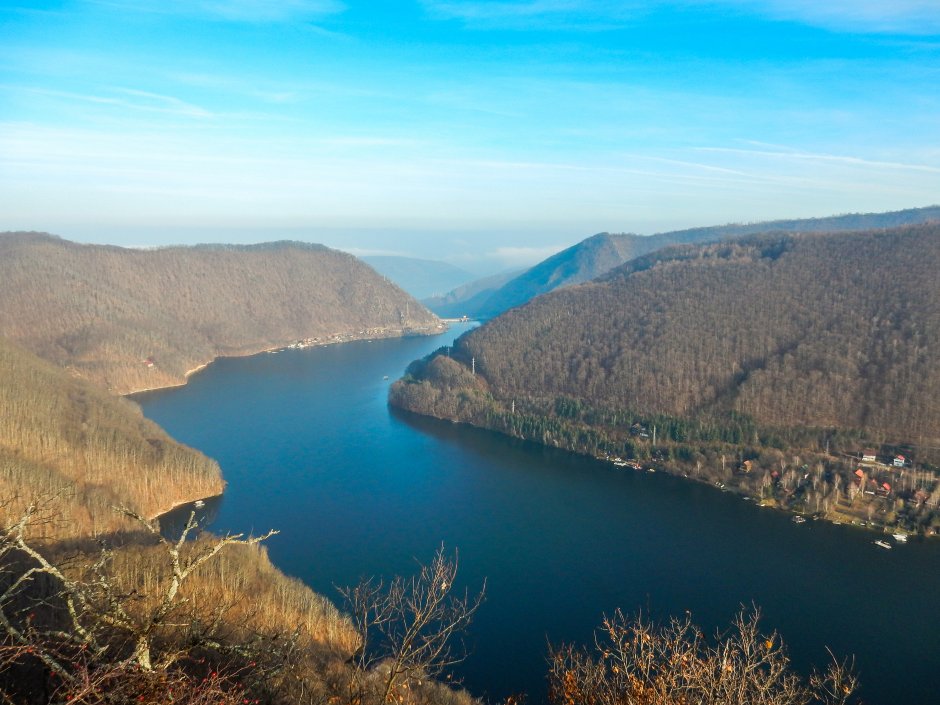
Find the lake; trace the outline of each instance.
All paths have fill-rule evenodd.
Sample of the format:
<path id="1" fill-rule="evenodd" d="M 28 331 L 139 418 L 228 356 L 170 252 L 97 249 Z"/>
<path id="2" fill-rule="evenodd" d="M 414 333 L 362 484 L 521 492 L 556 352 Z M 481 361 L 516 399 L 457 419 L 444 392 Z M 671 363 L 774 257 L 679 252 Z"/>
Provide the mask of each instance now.
<path id="1" fill-rule="evenodd" d="M 282 532 L 268 543 L 275 564 L 336 601 L 336 585 L 354 584 L 362 576 L 411 574 L 418 560 L 429 561 L 439 546 L 458 550 L 461 583 L 477 589 L 486 579 L 486 600 L 468 635 L 473 652 L 456 673 L 472 693 L 494 698 L 525 690 L 536 703 L 545 694 L 546 643 L 589 642 L 604 613 L 619 608 L 660 618 L 689 611 L 707 633 L 727 626 L 741 605 L 759 604 L 766 630 L 779 629 L 799 670 L 827 663 L 826 645 L 839 655 L 854 654 L 868 705 L 937 703 L 940 686 L 940 541 L 917 540 L 889 551 L 873 545 L 874 535 L 851 527 L 812 522 L 797 526 L 788 516 L 689 480 L 621 469 L 590 459 L 462 426 L 393 412 L 386 404 L 388 386 L 410 362 L 449 342 L 467 326 L 456 326 L 445 336 L 361 342 L 216 361 L 182 387 L 135 396 L 146 414 L 176 438 L 219 460 L 228 484 L 224 497 L 208 503 L 214 532 L 261 532 L 274 527 Z"/>

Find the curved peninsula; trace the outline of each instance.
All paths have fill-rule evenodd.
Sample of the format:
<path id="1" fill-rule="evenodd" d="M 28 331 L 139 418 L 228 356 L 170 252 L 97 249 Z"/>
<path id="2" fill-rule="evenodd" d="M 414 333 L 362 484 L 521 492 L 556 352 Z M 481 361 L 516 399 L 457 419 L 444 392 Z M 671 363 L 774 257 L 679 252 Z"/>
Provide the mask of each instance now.
<path id="1" fill-rule="evenodd" d="M 936 533 L 940 525 L 937 448 L 940 444 L 940 352 L 933 343 L 940 338 L 940 225 L 932 224 L 871 232 L 831 234 L 765 234 L 711 245 L 673 247 L 629 262 L 597 280 L 544 295 L 462 336 L 454 345 L 412 365 L 390 391 L 391 404 L 413 412 L 471 424 L 637 468 L 663 470 L 692 477 L 792 511 L 904 532 Z"/>

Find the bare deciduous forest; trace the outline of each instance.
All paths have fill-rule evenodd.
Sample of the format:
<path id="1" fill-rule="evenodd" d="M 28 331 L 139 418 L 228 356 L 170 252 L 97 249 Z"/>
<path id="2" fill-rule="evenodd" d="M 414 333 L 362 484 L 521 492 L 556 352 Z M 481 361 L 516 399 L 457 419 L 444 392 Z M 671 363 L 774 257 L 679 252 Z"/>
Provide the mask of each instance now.
<path id="1" fill-rule="evenodd" d="M 421 705 L 471 705 L 473 698 L 431 678 L 447 660 L 446 643 L 468 624 L 473 607 L 451 590 L 457 564 L 441 553 L 409 583 L 399 579 L 387 587 L 369 581 L 370 594 L 356 603 L 373 629 L 380 614 L 381 636 L 404 634 L 405 639 L 377 638 L 368 647 L 353 621 L 300 582 L 282 575 L 270 562 L 259 537 L 201 535 L 193 517 L 179 537 L 165 538 L 156 526 L 130 511 L 124 514 L 137 525 L 137 536 L 119 547 L 108 543 L 65 546 L 26 538 L 41 533 L 29 527 L 49 519 L 42 505 L 33 505 L 6 522 L 0 534 L 0 696 L 7 703 L 68 703 L 87 705 L 140 702 L 233 705 L 255 704 L 366 705 L 391 702 Z"/>
<path id="2" fill-rule="evenodd" d="M 473 611 L 451 593 L 456 567 L 442 553 L 404 592 L 378 586 L 355 606 L 368 613 L 382 606 L 385 635 L 408 634 L 403 642 L 377 638 L 365 652 L 360 631 L 330 601 L 274 568 L 258 538 L 202 535 L 192 519 L 179 540 L 163 537 L 154 518 L 178 504 L 221 493 L 224 485 L 216 462 L 174 441 L 129 401 L 112 390 L 178 383 L 187 367 L 222 354 L 241 354 L 306 338 L 312 344 L 436 329 L 439 321 L 404 293 L 349 256 L 318 247 L 282 243 L 254 248 L 207 247 L 143 252 L 73 245 L 48 236 L 27 234 L 0 239 L 4 333 L 20 342 L 0 337 L 0 697 L 7 703 L 79 703 L 176 702 L 193 704 L 300 703 L 363 705 L 385 702 L 461 705 L 473 702 L 468 695 L 429 678 L 448 662 L 450 637 L 465 628 Z M 20 345 L 30 345 L 49 358 L 44 360 Z"/>
<path id="3" fill-rule="evenodd" d="M 661 462 L 664 467 L 719 483 L 737 483 L 743 492 L 808 512 L 839 512 L 856 519 L 855 493 L 875 495 L 879 501 L 865 520 L 933 531 L 939 494 L 934 471 L 940 445 L 940 358 L 933 342 L 940 339 L 940 225 L 921 225 L 885 231 L 823 235 L 768 234 L 703 246 L 676 246 L 630 262 L 598 280 L 547 294 L 472 331 L 430 360 L 415 364 L 391 392 L 391 402 L 412 411 L 473 423 L 537 441 L 603 457 L 620 457 L 640 463 Z M 875 448 L 878 462 L 856 473 L 864 448 Z M 895 456 L 904 455 L 904 465 L 893 467 Z"/>
<path id="4" fill-rule="evenodd" d="M 127 520 L 111 509 L 118 504 L 152 518 L 177 504 L 221 493 L 224 486 L 217 463 L 198 452 L 175 442 L 159 426 L 145 418 L 135 403 L 113 395 L 42 360 L 6 340 L 0 339 L 0 492 L 0 497 L 13 498 L 0 512 L 5 521 L 39 498 L 48 499 L 56 521 L 37 525 L 46 538 L 100 537 L 128 527 Z"/>
<path id="5" fill-rule="evenodd" d="M 412 583 L 421 595 L 435 598 L 424 608 L 413 591 L 391 592 L 374 583 L 369 599 L 355 605 L 366 613 L 381 603 L 389 633 L 411 624 L 417 607 L 426 623 L 396 650 L 379 638 L 362 658 L 360 631 L 328 600 L 276 569 L 257 540 L 201 534 L 193 523 L 179 540 L 164 538 L 151 518 L 177 503 L 216 494 L 224 487 L 216 462 L 172 440 L 132 402 L 112 395 L 0 338 L 0 527 L 0 694 L 6 702 L 124 703 L 133 701 L 207 703 L 380 703 L 408 695 L 407 702 L 467 705 L 469 696 L 429 679 L 447 653 L 444 644 L 470 621 L 450 595 L 456 567 L 441 554 L 432 565 L 438 572 Z M 424 638 L 443 629 L 431 654 L 420 650 Z M 390 664 L 398 664 L 393 678 L 386 677 Z"/>
<path id="6" fill-rule="evenodd" d="M 285 242 L 251 246 L 204 246 L 133 250 L 111 246 L 81 245 L 41 233 L 10 233 L 0 236 L 0 336 L 14 340 L 41 357 L 119 393 L 182 384 L 187 373 L 220 356 L 246 355 L 304 340 L 316 344 L 361 338 L 374 338 L 440 329 L 437 318 L 395 285 L 352 256 L 319 245 Z"/>

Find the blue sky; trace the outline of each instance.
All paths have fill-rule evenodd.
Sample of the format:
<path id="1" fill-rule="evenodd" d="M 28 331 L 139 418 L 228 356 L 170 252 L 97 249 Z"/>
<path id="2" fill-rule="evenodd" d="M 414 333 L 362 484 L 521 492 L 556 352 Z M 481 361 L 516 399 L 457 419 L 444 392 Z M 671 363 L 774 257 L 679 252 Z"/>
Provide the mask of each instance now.
<path id="1" fill-rule="evenodd" d="M 291 238 L 317 241 L 357 252 L 382 252 L 448 259 L 480 271 L 527 263 L 599 231 L 651 233 L 686 226 L 902 208 L 940 203 L 940 2 L 933 0 L 791 0 L 503 1 L 419 0 L 379 3 L 348 0 L 83 0 L 42 2 L 7 0 L 0 10 L 0 229 L 45 229 L 72 239 L 128 245 Z"/>

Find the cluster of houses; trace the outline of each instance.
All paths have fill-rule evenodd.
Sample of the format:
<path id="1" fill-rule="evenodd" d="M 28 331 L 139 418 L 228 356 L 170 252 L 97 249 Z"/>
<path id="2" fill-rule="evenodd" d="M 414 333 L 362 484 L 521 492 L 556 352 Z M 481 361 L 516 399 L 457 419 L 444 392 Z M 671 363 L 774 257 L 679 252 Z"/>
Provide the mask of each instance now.
<path id="1" fill-rule="evenodd" d="M 911 465 L 911 461 L 905 456 L 901 454 L 896 454 L 881 458 L 875 450 L 869 449 L 862 452 L 859 465 L 854 474 L 854 480 L 860 491 L 870 495 L 888 497 L 893 491 L 892 485 L 885 473 L 896 471 Z"/>
<path id="2" fill-rule="evenodd" d="M 903 455 L 897 454 L 886 458 L 887 462 L 881 461 L 875 450 L 866 450 L 862 452 L 861 462 L 867 464 L 873 464 L 890 467 L 901 468 L 906 467 L 911 465 L 911 461 Z"/>
<path id="3" fill-rule="evenodd" d="M 891 484 L 874 477 L 868 476 L 862 468 L 858 468 L 855 472 L 855 481 L 859 488 L 867 494 L 881 496 L 885 497 L 889 496 L 892 490 Z"/>

